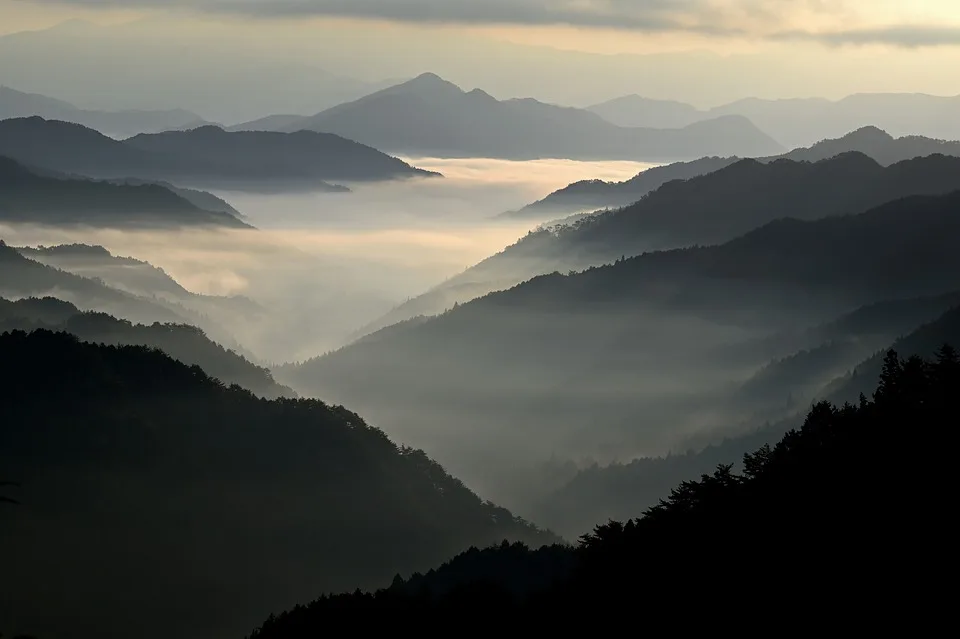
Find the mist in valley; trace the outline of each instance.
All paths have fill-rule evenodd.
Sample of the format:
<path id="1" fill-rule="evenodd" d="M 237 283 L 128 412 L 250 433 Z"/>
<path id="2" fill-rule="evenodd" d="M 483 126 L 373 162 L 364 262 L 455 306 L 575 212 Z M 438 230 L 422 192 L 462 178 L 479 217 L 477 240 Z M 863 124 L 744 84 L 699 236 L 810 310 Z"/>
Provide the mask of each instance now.
<path id="1" fill-rule="evenodd" d="M 562 160 L 519 162 L 501 160 L 413 158 L 411 164 L 444 174 L 442 179 L 416 179 L 370 184 L 350 184 L 351 193 L 304 192 L 260 194 L 241 192 L 216 192 L 235 207 L 256 230 L 190 229 L 141 231 L 0 224 L 0 234 L 10 246 L 30 246 L 80 243 L 103 246 L 116 256 L 131 256 L 161 268 L 188 291 L 205 296 L 243 296 L 258 302 L 263 311 L 247 316 L 206 309 L 207 313 L 261 362 L 274 365 L 311 358 L 346 344 L 358 329 L 399 305 L 512 243 L 530 230 L 535 223 L 497 218 L 503 212 L 522 205 L 585 175 L 611 179 L 627 179 L 648 165 L 629 162 L 590 163 Z M 95 269 L 80 274 L 104 276 Z"/>
<path id="2" fill-rule="evenodd" d="M 569 623 L 635 615 L 636 604 L 669 614 L 720 608 L 737 623 L 761 609 L 785 619 L 852 612 L 850 591 L 870 602 L 923 600 L 922 620 L 940 592 L 908 571 L 940 562 L 949 549 L 950 435 L 960 377 L 960 148 L 953 77 L 960 12 L 941 2 L 901 11 L 890 2 L 788 3 L 771 13 L 752 0 L 673 3 L 441 2 L 27 2 L 0 1 L 0 637 L 20 639 L 306 639 L 337 629 L 457 633 L 460 624 L 571 630 Z M 910 505 L 911 520 L 891 523 L 890 500 Z M 689 589 L 719 575 L 727 588 Z"/>

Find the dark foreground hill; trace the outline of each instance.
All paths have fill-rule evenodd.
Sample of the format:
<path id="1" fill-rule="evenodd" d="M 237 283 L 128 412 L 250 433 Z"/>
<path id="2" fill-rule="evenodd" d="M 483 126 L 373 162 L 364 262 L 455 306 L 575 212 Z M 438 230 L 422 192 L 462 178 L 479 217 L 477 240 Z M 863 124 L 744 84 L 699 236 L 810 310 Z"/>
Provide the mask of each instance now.
<path id="1" fill-rule="evenodd" d="M 376 592 L 327 596 L 266 620 L 252 636 L 256 639 L 305 639 L 339 623 L 361 631 L 372 631 L 398 619 L 422 632 L 438 631 L 456 620 L 470 619 L 471 631 L 493 631 L 504 627 L 558 631 L 574 624 L 635 622 L 639 611 L 660 615 L 689 615 L 688 627 L 715 628 L 717 624 L 743 624 L 745 611 L 792 619 L 793 627 L 842 626 L 929 631 L 949 618 L 948 594 L 928 574 L 952 548 L 951 513 L 942 506 L 957 488 L 948 446 L 930 445 L 948 438 L 960 382 L 960 359 L 952 348 L 943 347 L 934 363 L 915 358 L 903 361 L 892 351 L 887 355 L 873 401 L 862 396 L 856 405 L 815 404 L 800 429 L 789 431 L 776 445 L 761 447 L 743 456 L 741 473 L 722 463 L 713 472 L 681 482 L 655 506 L 638 508 L 635 520 L 601 523 L 573 549 L 554 548 L 534 550 L 509 545 L 461 554 L 429 574 L 395 579 L 390 587 Z M 878 605 L 888 612 L 877 617 Z"/>
<path id="2" fill-rule="evenodd" d="M 208 226 L 232 228 L 252 228 L 237 217 L 219 207 L 209 210 L 197 205 L 194 201 L 202 201 L 206 205 L 216 206 L 213 202 L 198 199 L 210 194 L 195 192 L 187 197 L 159 184 L 117 184 L 84 179 L 72 179 L 66 176 L 52 177 L 32 170 L 10 158 L 0 157 L 0 222 L 51 225 L 167 228 L 183 226 Z"/>
<path id="3" fill-rule="evenodd" d="M 276 383 L 269 370 L 255 365 L 241 355 L 210 340 L 201 329 L 185 324 L 164 324 L 157 322 L 151 325 L 134 324 L 124 320 L 119 320 L 105 313 L 82 312 L 71 304 L 52 298 L 23 298 L 14 302 L 0 298 L 0 331 L 45 329 L 72 334 L 84 341 L 112 345 L 141 345 L 157 349 L 186 364 L 199 366 L 208 374 L 227 384 L 236 384 L 266 399 L 297 396 L 293 391 Z"/>
<path id="4" fill-rule="evenodd" d="M 23 505 L 3 512 L 0 540 L 4 576 L 0 604 L 0 626 L 6 634 L 29 633 L 44 637 L 181 637 L 188 639 L 242 636 L 271 610 L 284 609 L 319 592 L 372 588 L 400 572 L 422 571 L 467 547 L 514 539 L 538 546 L 558 540 L 476 496 L 420 451 L 399 447 L 353 412 L 316 401 L 259 399 L 247 391 L 225 385 L 159 352 L 140 347 L 113 347 L 85 344 L 70 335 L 41 331 L 0 335 L 0 406 L 0 469 L 21 484 L 16 497 Z"/>

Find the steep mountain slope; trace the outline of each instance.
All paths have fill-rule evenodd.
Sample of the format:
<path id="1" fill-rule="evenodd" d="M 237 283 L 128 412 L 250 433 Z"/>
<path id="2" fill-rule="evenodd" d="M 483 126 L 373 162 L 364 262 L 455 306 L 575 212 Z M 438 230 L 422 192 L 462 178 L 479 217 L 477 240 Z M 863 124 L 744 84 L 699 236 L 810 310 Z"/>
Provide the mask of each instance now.
<path id="1" fill-rule="evenodd" d="M 530 219 L 541 219 L 563 214 L 626 206 L 637 201 L 650 192 L 673 180 L 684 180 L 719 170 L 737 162 L 740 158 L 733 157 L 725 158 L 710 157 L 688 162 L 678 162 L 645 170 L 629 180 L 618 182 L 595 180 L 586 180 L 573 183 L 517 211 L 505 213 L 502 217 Z"/>
<path id="2" fill-rule="evenodd" d="M 98 310 L 137 323 L 151 324 L 156 321 L 179 323 L 185 321 L 184 317 L 158 301 L 130 294 L 108 286 L 99 281 L 86 278 L 42 264 L 27 258 L 0 240 L 0 297 L 11 299 L 52 296 L 69 302 L 84 310 Z"/>
<path id="3" fill-rule="evenodd" d="M 346 187 L 333 187 L 326 180 L 379 180 L 430 175 L 376 150 L 335 136 L 304 132 L 290 134 L 270 133 L 226 132 L 212 125 L 191 130 L 138 136 L 122 141 L 113 140 L 93 130 L 78 125 L 33 117 L 0 121 L 0 154 L 31 166 L 101 178 L 134 178 L 172 181 L 178 184 L 243 189 L 286 188 L 290 187 L 344 191 Z"/>
<path id="4" fill-rule="evenodd" d="M 550 194 L 546 197 L 506 216 L 533 219 L 545 219 L 552 216 L 586 210 L 592 211 L 604 208 L 615 208 L 633 203 L 670 180 L 687 179 L 716 171 L 737 162 L 739 158 L 704 158 L 691 162 L 680 162 L 645 170 L 633 178 L 623 182 L 607 182 L 596 180 L 588 180 L 577 182 Z M 823 140 L 809 147 L 799 148 L 780 155 L 756 159 L 761 162 L 773 162 L 784 159 L 798 161 L 817 162 L 852 152 L 859 152 L 886 166 L 918 157 L 937 155 L 960 156 L 960 142 L 939 140 L 917 136 L 895 138 L 874 126 L 866 126 L 853 131 L 839 138 Z"/>
<path id="5" fill-rule="evenodd" d="M 848 153 L 818 162 L 742 160 L 717 171 L 683 181 L 670 181 L 629 207 L 582 218 L 574 223 L 536 229 L 513 245 L 405 304 L 369 326 L 373 329 L 420 314 L 434 314 L 488 292 L 503 289 L 542 273 L 581 269 L 654 250 L 684 246 L 723 242 L 768 222 L 785 217 L 809 219 L 856 213 L 895 199 L 914 194 L 944 194 L 960 188 L 960 158 L 941 156 L 920 157 L 884 167 L 861 153 Z"/>
<path id="6" fill-rule="evenodd" d="M 322 592 L 376 586 L 400 571 L 424 570 L 465 548 L 512 539 L 538 545 L 558 540 L 478 497 L 420 451 L 399 447 L 353 412 L 316 401 L 262 400 L 241 389 L 227 387 L 163 354 L 140 347 L 112 347 L 84 344 L 69 335 L 41 331 L 0 335 L 0 395 L 6 416 L 0 423 L 0 466 L 23 485 L 17 497 L 26 507 L 5 518 L 2 532 L 6 589 L 0 601 L 0 624 L 5 630 L 51 636 L 145 637 L 239 637 L 271 610 L 282 609 Z"/>
<path id="7" fill-rule="evenodd" d="M 603 466 L 595 465 L 577 472 L 567 483 L 528 509 L 538 521 L 571 538 L 584 533 L 596 522 L 629 518 L 638 511 L 654 505 L 669 489 L 687 477 L 708 473 L 720 463 L 733 463 L 745 453 L 773 442 L 789 429 L 799 425 L 799 417 L 784 413 L 785 417 L 756 430 L 697 451 L 657 458 L 641 458 L 629 462 Z M 798 408 L 823 399 L 839 403 L 857 403 L 860 393 L 870 396 L 880 376 L 885 352 L 892 348 L 905 357 L 917 356 L 930 357 L 945 343 L 960 343 L 960 295 L 953 293 L 954 307 L 942 313 L 934 312 L 948 297 L 889 302 L 877 307 L 867 307 L 842 319 L 841 324 L 856 323 L 860 337 L 877 337 L 879 324 L 888 324 L 884 334 L 903 326 L 902 320 L 911 315 L 911 328 L 899 331 L 904 337 L 887 341 L 847 374 L 825 386 L 821 384 Z M 776 388 L 774 400 L 792 387 L 788 382 Z M 774 365 L 783 370 L 787 360 Z"/>
<path id="8" fill-rule="evenodd" d="M 136 258 L 115 256 L 102 246 L 75 244 L 46 247 L 20 247 L 16 249 L 20 254 L 40 264 L 98 282 L 113 289 L 162 307 L 179 318 L 176 322 L 199 326 L 214 340 L 252 360 L 255 356 L 241 345 L 225 327 L 235 330 L 257 325 L 266 317 L 266 309 L 249 298 L 241 296 L 228 297 L 197 294 L 187 290 L 162 269 Z M 95 303 L 91 304 L 82 299 L 78 302 L 87 310 L 108 310 Z M 136 319 L 139 323 L 151 324 L 155 319 Z M 40 289 L 32 294 L 45 294 L 49 291 Z"/>
<path id="9" fill-rule="evenodd" d="M 293 131 L 305 129 L 333 133 L 393 152 L 454 157 L 472 156 L 518 159 L 544 158 L 663 160 L 691 159 L 707 155 L 765 155 L 781 151 L 781 146 L 743 118 L 732 116 L 676 129 L 637 129 L 617 127 L 588 111 L 545 104 L 531 99 L 499 101 L 479 89 L 467 92 L 433 74 L 424 74 L 415 79 L 285 126 L 282 130 Z"/>
<path id="10" fill-rule="evenodd" d="M 742 471 L 734 471 L 732 459 L 698 475 L 694 470 L 652 505 L 635 504 L 630 520 L 600 523 L 581 537 L 577 548 L 528 549 L 510 544 L 461 554 L 431 573 L 395 579 L 390 587 L 375 592 L 326 596 L 265 620 L 251 639 L 293 639 L 312 636 L 335 623 L 350 623 L 359 631 L 375 631 L 380 618 L 403 618 L 430 632 L 442 630 L 450 618 L 471 619 L 472 629 L 491 633 L 507 624 L 556 632 L 601 618 L 633 620 L 637 604 L 671 617 L 689 614 L 693 605 L 699 612 L 692 626 L 707 630 L 722 619 L 736 624 L 744 600 L 778 616 L 797 616 L 804 628 L 840 623 L 880 631 L 894 627 L 913 628 L 918 622 L 931 631 L 949 618 L 949 606 L 940 585 L 925 578 L 926 571 L 952 548 L 950 516 L 941 506 L 956 491 L 948 447 L 928 447 L 948 433 L 960 383 L 960 359 L 953 348 L 943 347 L 933 362 L 887 354 L 873 399 L 838 408 L 825 402 L 813 406 L 802 423 L 777 441 L 742 454 Z M 891 526 L 891 504 L 909 504 L 909 525 Z M 881 618 L 869 614 L 879 604 L 892 610 Z M 877 543 L 884 549 L 884 562 L 876 562 Z M 726 575 L 730 581 L 715 584 L 716 575 Z"/>
<path id="11" fill-rule="evenodd" d="M 143 184 L 139 185 L 115 184 L 84 179 L 57 178 L 44 176 L 11 159 L 0 156 L 0 221 L 38 224 L 125 227 L 145 227 L 210 226 L 234 228 L 252 228 L 231 214 L 218 211 L 205 210 L 173 191 L 158 184 Z"/>
<path id="12" fill-rule="evenodd" d="M 0 85 L 0 120 L 36 116 L 48 119 L 76 123 L 96 130 L 107 135 L 122 137 L 138 134 L 200 126 L 207 123 L 199 115 L 182 109 L 154 111 L 143 110 L 107 111 L 84 110 L 66 102 L 38 94 L 25 93 Z"/>
<path id="13" fill-rule="evenodd" d="M 503 502 L 520 488 L 506 474 L 551 456 L 595 456 L 602 459 L 665 451 L 695 435 L 731 427 L 731 413 L 714 413 L 709 393 L 753 374 L 757 366 L 712 357 L 718 347 L 767 332 L 815 324 L 876 300 L 932 295 L 957 290 L 960 261 L 952 239 L 960 227 L 960 193 L 934 197 L 917 196 L 895 201 L 862 214 L 811 221 L 780 220 L 722 245 L 652 253 L 572 275 L 549 274 L 463 305 L 436 318 L 402 327 L 382 338 L 365 340 L 320 358 L 278 371 L 278 379 L 299 391 L 357 405 L 398 436 L 411 442 L 430 441 L 437 457 L 474 485 Z M 549 432 L 549 449 L 541 443 Z"/>
<path id="14" fill-rule="evenodd" d="M 71 304 L 52 298 L 25 298 L 12 302 L 0 298 L 0 332 L 15 330 L 28 331 L 43 329 L 69 333 L 84 341 L 112 345 L 140 345 L 158 349 L 184 364 L 200 366 L 206 373 L 227 384 L 236 384 L 268 399 L 297 396 L 293 391 L 276 383 L 268 370 L 255 365 L 241 355 L 212 341 L 198 328 L 184 324 L 167 324 L 155 323 L 150 326 L 119 320 L 105 313 L 84 313 Z"/>

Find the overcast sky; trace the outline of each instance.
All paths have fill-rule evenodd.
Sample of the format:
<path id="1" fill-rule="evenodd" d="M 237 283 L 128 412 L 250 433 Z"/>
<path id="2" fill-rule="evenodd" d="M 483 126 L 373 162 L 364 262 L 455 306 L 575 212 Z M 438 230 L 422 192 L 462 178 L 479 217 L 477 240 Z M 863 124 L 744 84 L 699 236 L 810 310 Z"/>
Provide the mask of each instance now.
<path id="1" fill-rule="evenodd" d="M 189 38 L 228 59 L 284 62 L 290 70 L 306 65 L 352 79 L 378 83 L 434 71 L 469 89 L 480 85 L 498 97 L 530 96 L 579 106 L 627 93 L 679 99 L 707 107 L 742 97 L 838 97 L 864 91 L 904 91 L 952 95 L 960 92 L 960 0 L 0 0 L 0 33 L 44 29 L 76 17 L 105 26 L 139 20 L 170 46 L 190 47 Z M 57 89 L 51 70 L 57 56 L 73 56 L 76 51 L 54 47 L 43 60 L 17 60 L 25 69 L 20 73 L 0 65 L 0 83 L 27 84 L 33 89 Z M 309 110 L 323 101 L 305 94 L 300 102 L 270 110 Z M 86 99 L 64 78 L 63 98 Z M 138 60 L 144 62 L 149 46 L 145 43 Z"/>

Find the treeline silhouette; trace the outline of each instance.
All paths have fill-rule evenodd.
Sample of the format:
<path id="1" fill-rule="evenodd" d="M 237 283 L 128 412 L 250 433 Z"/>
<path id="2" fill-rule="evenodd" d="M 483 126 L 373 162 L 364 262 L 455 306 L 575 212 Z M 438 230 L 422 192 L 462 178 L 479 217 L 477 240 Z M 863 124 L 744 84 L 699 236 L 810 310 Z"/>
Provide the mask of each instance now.
<path id="1" fill-rule="evenodd" d="M 888 301 L 863 307 L 804 335 L 802 339 L 825 340 L 829 351 L 839 342 L 859 347 L 844 349 L 851 355 L 860 348 L 869 348 L 869 353 L 856 358 L 840 373 L 836 373 L 832 356 L 825 361 L 815 354 L 818 349 L 802 350 L 794 356 L 773 362 L 756 376 L 711 400 L 718 406 L 748 407 L 754 412 L 745 429 L 735 430 L 729 423 L 727 436 L 717 442 L 717 434 L 704 434 L 677 448 L 684 453 L 655 457 L 644 456 L 624 463 L 594 464 L 583 468 L 528 509 L 534 520 L 569 538 L 574 538 L 598 521 L 627 518 L 640 505 L 652 505 L 671 487 L 685 478 L 706 472 L 720 463 L 735 459 L 801 424 L 806 410 L 815 401 L 827 400 L 835 404 L 857 401 L 859 395 L 871 393 L 881 372 L 884 354 L 892 348 L 904 356 L 928 356 L 944 343 L 960 343 L 960 309 L 956 292 L 944 296 Z M 767 377 L 771 373 L 779 379 L 779 386 Z M 779 411 L 762 409 L 778 405 Z M 881 339 L 883 346 L 870 347 Z M 793 402 L 785 402 L 792 395 Z"/>
<path id="2" fill-rule="evenodd" d="M 265 400 L 146 347 L 94 345 L 64 333 L 41 330 L 0 334 L 0 473 L 23 484 L 15 498 L 28 505 L 6 513 L 0 531 L 0 559 L 7 588 L 0 602 L 0 628 L 45 636 L 154 637 L 239 636 L 271 610 L 282 609 L 319 591 L 375 587 L 399 571 L 425 570 L 467 547 L 511 539 L 537 545 L 556 542 L 558 538 L 481 499 L 421 451 L 399 446 L 351 411 L 314 400 Z"/>
<path id="3" fill-rule="evenodd" d="M 236 384 L 264 398 L 296 397 L 296 392 L 277 383 L 268 369 L 256 365 L 241 355 L 209 339 L 202 329 L 187 324 L 155 323 L 148 325 L 136 324 L 97 312 L 82 312 L 71 304 L 50 297 L 41 299 L 27 298 L 13 302 L 0 298 L 0 332 L 11 330 L 30 331 L 44 329 L 75 335 L 83 341 L 113 345 L 142 345 L 159 350 L 188 365 L 198 365 L 209 375 L 227 384 Z"/>
<path id="4" fill-rule="evenodd" d="M 765 445 L 744 456 L 740 474 L 729 464 L 720 464 L 713 473 L 685 481 L 636 519 L 602 524 L 581 538 L 576 548 L 531 550 L 509 545 L 465 553 L 428 576 L 394 580 L 391 587 L 375 592 L 325 596 L 309 604 L 269 618 L 251 636 L 256 639 L 296 639 L 314 636 L 338 623 L 349 623 L 354 630 L 378 628 L 389 621 L 396 627 L 439 629 L 454 619 L 470 619 L 471 629 L 535 623 L 537 628 L 569 628 L 571 623 L 617 623 L 663 613 L 692 615 L 688 625 L 714 626 L 773 614 L 788 615 L 798 624 L 831 619 L 864 627 L 909 620 L 917 630 L 945 614 L 946 595 L 930 574 L 938 573 L 952 540 L 951 513 L 946 504 L 956 485 L 944 446 L 927 446 L 950 436 L 960 383 L 960 358 L 951 346 L 942 346 L 933 362 L 888 351 L 874 397 L 838 407 L 824 401 L 812 407 L 801 428 L 788 432 L 775 446 Z M 528 577 L 537 573 L 548 585 Z M 508 585 L 525 584 L 523 593 Z"/>
<path id="5" fill-rule="evenodd" d="M 828 220 L 882 210 L 883 206 L 924 206 L 919 198 L 911 200 L 911 196 L 946 196 L 960 190 L 960 157 L 937 155 L 912 158 L 886 167 L 860 152 L 850 152 L 816 162 L 744 159 L 714 171 L 687 179 L 668 181 L 628 206 L 581 217 L 570 223 L 549 224 L 529 232 L 525 237 L 388 314 L 390 324 L 420 314 L 438 314 L 459 300 L 460 304 L 494 291 L 505 290 L 538 275 L 581 270 L 656 251 L 665 254 L 675 250 L 728 244 L 753 233 L 758 241 L 773 226 L 787 220 L 811 222 L 829 230 Z M 807 255 L 828 255 L 827 250 L 794 257 L 797 269 L 814 262 Z M 771 247 L 777 247 L 788 238 L 766 235 Z M 910 225 L 909 214 L 899 222 Z M 854 255 L 849 245 L 842 253 Z M 856 251 L 864 245 L 857 241 Z"/>
<path id="6" fill-rule="evenodd" d="M 607 208 L 626 207 L 670 181 L 685 180 L 722 169 L 743 159 L 735 157 L 707 157 L 688 162 L 677 162 L 644 170 L 629 180 L 618 182 L 610 182 L 599 180 L 585 180 L 573 183 L 517 211 L 504 214 L 508 217 L 533 217 L 587 210 L 594 211 Z M 862 153 L 884 166 L 920 157 L 935 155 L 960 156 L 960 142 L 939 140 L 920 136 L 908 136 L 897 138 L 874 126 L 866 126 L 834 139 L 825 139 L 809 147 L 795 149 L 780 155 L 757 159 L 761 164 L 785 160 L 814 163 L 852 152 Z"/>

